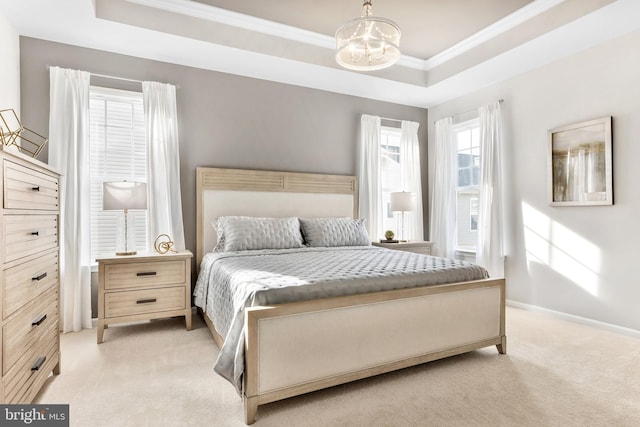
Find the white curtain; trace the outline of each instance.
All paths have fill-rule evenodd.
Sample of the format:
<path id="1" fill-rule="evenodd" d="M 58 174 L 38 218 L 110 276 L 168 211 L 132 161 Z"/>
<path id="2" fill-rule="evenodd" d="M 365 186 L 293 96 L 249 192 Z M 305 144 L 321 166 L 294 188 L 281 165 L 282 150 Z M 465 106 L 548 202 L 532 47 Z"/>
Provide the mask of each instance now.
<path id="1" fill-rule="evenodd" d="M 480 149 L 481 153 L 480 170 L 478 218 L 478 239 L 476 257 L 476 262 L 487 269 L 491 277 L 504 277 L 503 211 L 502 176 L 502 120 L 500 103 L 497 101 L 479 108 L 480 121 Z"/>
<path id="2" fill-rule="evenodd" d="M 367 115 L 362 115 L 361 120 L 361 130 L 358 159 L 359 203 L 359 217 L 365 219 L 370 238 L 374 240 L 381 238 L 383 234 L 382 217 L 382 195 L 380 162 L 381 150 L 380 145 L 381 125 L 381 121 L 380 117 Z"/>
<path id="3" fill-rule="evenodd" d="M 420 241 L 424 240 L 423 221 L 422 189 L 421 182 L 420 153 L 418 135 L 419 122 L 403 121 L 401 123 L 400 156 L 401 187 L 403 191 L 412 192 L 415 196 L 415 205 L 413 211 L 405 213 L 405 221 L 403 225 L 404 234 L 404 238 L 410 240 L 416 240 Z"/>
<path id="4" fill-rule="evenodd" d="M 185 250 L 181 196 L 180 171 L 176 98 L 176 89 L 173 85 L 154 82 L 142 82 L 147 147 L 148 203 L 148 237 L 149 247 L 153 249 L 153 244 L 157 236 L 161 234 L 167 234 L 173 239 L 175 250 Z"/>
<path id="5" fill-rule="evenodd" d="M 49 164 L 61 173 L 60 186 L 60 274 L 61 292 L 60 297 L 62 332 L 78 331 L 84 328 L 91 328 L 91 298 L 89 200 L 89 88 L 90 75 L 88 72 L 50 67 Z"/>
<path id="6" fill-rule="evenodd" d="M 452 125 L 453 121 L 451 117 L 438 120 L 435 124 L 435 140 L 434 163 L 435 167 L 433 176 L 434 178 L 431 202 L 430 231 L 430 239 L 433 243 L 433 251 L 434 255 L 455 259 L 456 220 L 456 186 L 457 176 L 456 145 L 452 139 Z"/>

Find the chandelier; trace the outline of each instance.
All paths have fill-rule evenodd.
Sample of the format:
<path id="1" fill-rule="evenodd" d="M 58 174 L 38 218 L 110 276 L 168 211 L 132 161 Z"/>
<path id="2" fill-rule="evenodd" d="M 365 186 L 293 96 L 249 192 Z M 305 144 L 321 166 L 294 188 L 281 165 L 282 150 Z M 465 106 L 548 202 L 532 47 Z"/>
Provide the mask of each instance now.
<path id="1" fill-rule="evenodd" d="M 399 26 L 389 19 L 372 16 L 372 4 L 370 0 L 364 0 L 361 17 L 350 21 L 341 26 L 336 32 L 336 61 L 345 68 L 358 71 L 368 71 L 386 68 L 394 64 L 401 56 L 399 45 L 401 34 Z"/>

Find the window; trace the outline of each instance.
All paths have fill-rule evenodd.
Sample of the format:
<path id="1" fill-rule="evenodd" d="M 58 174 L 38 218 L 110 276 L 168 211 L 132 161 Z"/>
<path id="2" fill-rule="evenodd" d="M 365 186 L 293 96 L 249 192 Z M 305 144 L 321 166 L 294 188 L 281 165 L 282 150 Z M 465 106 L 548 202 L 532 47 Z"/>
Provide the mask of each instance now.
<path id="1" fill-rule="evenodd" d="M 479 185 L 480 153 L 480 124 L 478 118 L 457 124 L 452 127 L 453 135 L 457 150 L 456 226 L 457 235 L 456 250 L 475 252 L 477 240 L 477 229 Z"/>
<path id="2" fill-rule="evenodd" d="M 380 141 L 381 147 L 381 160 L 380 164 L 381 172 L 382 200 L 383 211 L 382 215 L 383 223 L 383 231 L 390 230 L 396 230 L 397 236 L 397 223 L 394 219 L 394 214 L 390 208 L 390 193 L 400 191 L 401 187 L 400 162 L 400 146 L 401 130 L 398 128 L 387 127 L 383 126 L 381 129 L 381 137 Z"/>
<path id="3" fill-rule="evenodd" d="M 147 181 L 146 149 L 142 93 L 96 87 L 92 86 L 90 90 L 90 211 L 91 233 L 91 256 L 93 261 L 100 254 L 115 253 L 118 242 L 118 230 L 123 230 L 124 214 L 119 211 L 102 211 L 102 183 L 108 181 Z M 136 250 L 144 252 L 147 248 L 146 233 L 147 215 L 146 211 L 130 211 L 129 216 L 129 238 L 133 240 Z"/>

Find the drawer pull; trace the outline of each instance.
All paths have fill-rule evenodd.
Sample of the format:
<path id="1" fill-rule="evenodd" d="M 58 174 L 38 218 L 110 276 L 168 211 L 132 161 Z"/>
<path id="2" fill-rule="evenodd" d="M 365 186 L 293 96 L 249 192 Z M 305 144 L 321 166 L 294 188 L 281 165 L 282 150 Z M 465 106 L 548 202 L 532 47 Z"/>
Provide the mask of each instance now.
<path id="1" fill-rule="evenodd" d="M 46 356 L 43 356 L 38 358 L 31 368 L 31 371 L 38 371 L 42 366 L 46 360 Z"/>
<path id="2" fill-rule="evenodd" d="M 136 303 L 139 304 L 154 303 L 158 300 L 155 298 L 148 298 L 150 299 L 145 299 L 137 300 Z"/>
<path id="3" fill-rule="evenodd" d="M 32 235 L 39 236 L 39 231 L 35 231 L 33 232 L 29 233 Z"/>
<path id="4" fill-rule="evenodd" d="M 40 187 L 38 186 L 30 188 L 34 191 L 38 191 L 38 192 L 40 191 Z"/>
<path id="5" fill-rule="evenodd" d="M 38 326 L 43 323 L 47 316 L 46 314 L 42 314 L 36 319 L 32 321 L 32 326 Z"/>
<path id="6" fill-rule="evenodd" d="M 154 272 L 140 272 L 136 274 L 138 277 L 149 276 L 154 276 L 158 273 Z"/>
<path id="7" fill-rule="evenodd" d="M 32 281 L 39 281 L 43 279 L 47 276 L 47 272 L 40 274 L 39 276 L 35 277 L 32 278 Z"/>

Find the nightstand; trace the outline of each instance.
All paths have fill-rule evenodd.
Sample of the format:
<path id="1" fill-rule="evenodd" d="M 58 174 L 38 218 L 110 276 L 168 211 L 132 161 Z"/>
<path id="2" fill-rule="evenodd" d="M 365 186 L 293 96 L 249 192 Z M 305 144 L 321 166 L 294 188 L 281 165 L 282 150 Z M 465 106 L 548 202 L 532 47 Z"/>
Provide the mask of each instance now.
<path id="1" fill-rule="evenodd" d="M 371 245 L 391 249 L 412 252 L 427 255 L 431 255 L 432 242 L 426 241 L 412 241 L 408 242 L 388 243 L 374 242 Z"/>
<path id="2" fill-rule="evenodd" d="M 123 256 L 111 255 L 97 258 L 99 269 L 97 340 L 98 344 L 103 342 L 104 329 L 110 324 L 179 316 L 185 316 L 186 329 L 191 331 L 191 259 L 193 255 L 189 250 L 184 252 L 161 254 L 151 253 Z"/>

